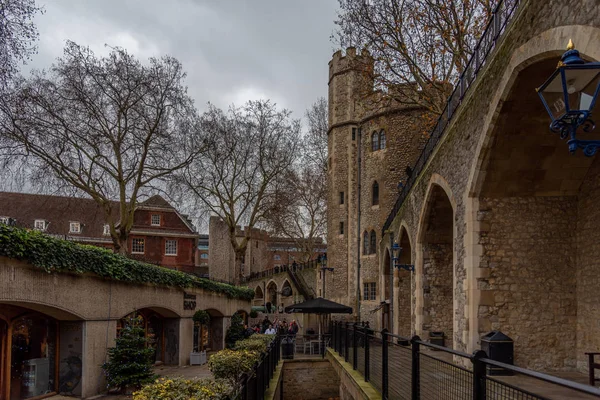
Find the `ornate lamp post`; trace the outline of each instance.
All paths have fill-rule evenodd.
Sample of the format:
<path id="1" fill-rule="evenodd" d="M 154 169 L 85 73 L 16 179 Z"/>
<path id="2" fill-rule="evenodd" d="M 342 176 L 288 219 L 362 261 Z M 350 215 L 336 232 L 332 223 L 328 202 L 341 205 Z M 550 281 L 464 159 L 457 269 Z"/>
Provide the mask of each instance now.
<path id="1" fill-rule="evenodd" d="M 586 156 L 593 156 L 600 145 L 600 140 L 584 140 L 576 138 L 580 127 L 583 132 L 590 132 L 596 127 L 590 116 L 594 107 L 600 88 L 600 62 L 586 62 L 580 58 L 579 53 L 570 40 L 567 49 L 561 58 L 556 69 L 543 85 L 536 90 L 552 120 L 550 130 L 559 134 L 561 139 L 569 138 L 567 142 L 570 152 L 574 153 L 580 147 Z"/>
<path id="2" fill-rule="evenodd" d="M 399 269 L 403 269 L 412 272 L 414 272 L 415 268 L 414 265 L 410 264 L 400 264 L 399 260 L 401 253 L 402 249 L 396 241 L 392 246 L 393 260 L 393 267 Z"/>
<path id="3" fill-rule="evenodd" d="M 319 258 L 320 264 L 321 262 L 322 280 L 322 297 L 325 298 L 325 275 L 326 271 L 334 272 L 334 268 L 332 267 L 327 267 L 327 257 L 325 253 L 323 253 Z"/>

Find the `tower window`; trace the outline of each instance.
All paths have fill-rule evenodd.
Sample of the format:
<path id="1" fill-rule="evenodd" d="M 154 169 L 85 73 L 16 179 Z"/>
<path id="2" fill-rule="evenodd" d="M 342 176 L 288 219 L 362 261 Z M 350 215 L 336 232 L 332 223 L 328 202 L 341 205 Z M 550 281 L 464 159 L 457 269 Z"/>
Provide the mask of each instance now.
<path id="1" fill-rule="evenodd" d="M 339 234 L 342 235 L 344 234 L 344 222 L 340 222 L 339 225 Z"/>
<path id="2" fill-rule="evenodd" d="M 375 151 L 379 150 L 379 136 L 378 132 L 373 132 L 372 137 L 372 151 Z"/>
<path id="3" fill-rule="evenodd" d="M 376 300 L 376 283 L 374 282 L 363 283 L 364 290 L 363 293 L 363 299 L 367 301 L 372 300 Z"/>
<path id="4" fill-rule="evenodd" d="M 356 138 L 356 128 L 352 128 L 352 140 L 354 141 Z"/>
<path id="5" fill-rule="evenodd" d="M 367 231 L 365 231 L 363 235 L 363 255 L 368 255 L 369 253 L 369 235 Z"/>
<path id="6" fill-rule="evenodd" d="M 375 181 L 372 186 L 372 205 L 379 205 L 379 186 L 377 182 L 378 181 Z"/>
<path id="7" fill-rule="evenodd" d="M 344 204 L 344 192 L 339 192 L 339 204 L 342 205 Z"/>
<path id="8" fill-rule="evenodd" d="M 381 149 L 385 149 L 386 147 L 386 138 L 385 131 L 382 129 L 379 134 L 379 148 Z"/>
<path id="9" fill-rule="evenodd" d="M 370 234 L 370 254 L 376 254 L 376 233 L 373 229 Z"/>

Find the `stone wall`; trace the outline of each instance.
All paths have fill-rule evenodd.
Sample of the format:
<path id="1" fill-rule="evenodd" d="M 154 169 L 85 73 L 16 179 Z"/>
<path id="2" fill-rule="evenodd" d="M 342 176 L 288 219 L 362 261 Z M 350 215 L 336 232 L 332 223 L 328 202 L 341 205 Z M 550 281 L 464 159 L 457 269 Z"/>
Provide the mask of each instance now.
<path id="1" fill-rule="evenodd" d="M 483 247 L 482 266 L 488 270 L 487 277 L 479 279 L 478 284 L 482 292 L 482 300 L 479 305 L 480 335 L 492 330 L 500 330 L 515 340 L 515 363 L 520 366 L 536 369 L 567 370 L 574 368 L 576 303 L 576 260 L 574 231 L 577 223 L 576 197 L 519 197 L 515 198 L 481 199 L 480 217 L 487 229 L 479 234 Z"/>
<path id="2" fill-rule="evenodd" d="M 226 223 L 216 216 L 211 216 L 209 222 L 209 276 L 214 279 L 224 280 L 222 281 L 232 282 L 234 278 L 234 272 L 235 254 L 229 238 L 229 231 Z"/>
<path id="3" fill-rule="evenodd" d="M 286 360 L 283 365 L 283 375 L 282 379 L 283 389 L 283 398 L 287 400 L 326 400 L 339 397 L 340 379 L 336 373 L 328 360 L 302 360 Z"/>

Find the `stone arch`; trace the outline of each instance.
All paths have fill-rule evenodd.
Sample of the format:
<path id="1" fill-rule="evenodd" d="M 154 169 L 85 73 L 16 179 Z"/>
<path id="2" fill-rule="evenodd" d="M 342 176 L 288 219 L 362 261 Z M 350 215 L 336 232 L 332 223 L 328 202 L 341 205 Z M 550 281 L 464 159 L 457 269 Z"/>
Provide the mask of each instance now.
<path id="1" fill-rule="evenodd" d="M 370 232 L 369 239 L 369 254 L 377 254 L 377 235 L 375 230 L 373 228 Z"/>
<path id="2" fill-rule="evenodd" d="M 210 350 L 214 351 L 223 349 L 224 347 L 225 330 L 224 325 L 225 321 L 224 314 L 220 311 L 216 309 L 212 308 L 204 310 L 210 315 L 210 323 L 208 329 L 207 345 Z"/>
<path id="3" fill-rule="evenodd" d="M 366 229 L 363 234 L 362 241 L 363 247 L 362 251 L 362 255 L 368 255 L 369 253 L 369 233 Z"/>
<path id="4" fill-rule="evenodd" d="M 433 174 L 430 180 L 420 219 L 417 239 L 416 286 L 417 295 L 416 308 L 416 329 L 418 334 L 426 336 L 431 332 L 443 332 L 446 339 L 446 346 L 452 347 L 454 341 L 456 305 L 454 299 L 454 266 L 456 262 L 456 255 L 454 249 L 454 239 L 456 235 L 455 218 L 456 202 L 446 180 L 438 174 Z"/>
<path id="5" fill-rule="evenodd" d="M 277 309 L 278 301 L 278 284 L 272 279 L 267 283 L 266 288 L 266 297 L 265 299 L 267 303 L 271 303 L 272 310 L 276 310 Z"/>
<path id="6" fill-rule="evenodd" d="M 83 320 L 86 318 L 84 316 L 72 310 L 52 304 L 39 302 L 19 301 L 0 301 L 0 304 L 4 304 L 16 306 L 21 307 L 47 315 L 55 319 L 60 320 Z M 2 317 L 2 313 L 0 310 L 0 317 Z"/>
<path id="7" fill-rule="evenodd" d="M 396 294 L 394 297 L 395 300 L 394 315 L 397 325 L 397 334 L 405 337 L 409 337 L 413 334 L 412 323 L 412 279 L 414 272 L 412 273 L 404 269 L 395 269 L 394 274 L 394 286 Z M 412 247 L 406 223 L 401 223 L 400 231 L 397 241 L 401 249 L 398 263 L 404 265 L 410 265 L 414 264 L 412 251 Z"/>
<path id="8" fill-rule="evenodd" d="M 148 310 L 156 313 L 160 315 L 165 318 L 180 318 L 181 316 L 174 310 L 170 308 L 154 304 L 146 305 L 137 308 L 119 317 L 123 318 L 129 315 L 133 312 L 141 310 Z"/>
<path id="9" fill-rule="evenodd" d="M 288 298 L 293 296 L 293 290 L 292 286 L 287 278 L 283 281 L 281 292 L 281 297 L 283 297 Z"/>
<path id="10" fill-rule="evenodd" d="M 600 221 L 600 217 L 590 204 L 598 202 L 600 159 L 584 157 L 582 153 L 568 154 L 566 143 L 548 130 L 550 119 L 534 91 L 554 69 L 570 38 L 583 57 L 589 60 L 600 60 L 600 29 L 589 26 L 563 26 L 546 31 L 525 43 L 514 52 L 491 99 L 489 111 L 485 116 L 473 166 L 470 172 L 466 205 L 465 267 L 467 272 L 468 304 L 467 311 L 472 349 L 478 347 L 477 339 L 486 332 L 498 329 L 515 338 L 515 363 L 523 367 L 552 370 L 584 369 L 583 353 L 589 348 L 600 347 L 600 329 L 585 322 L 600 319 L 600 312 L 587 301 L 599 284 L 600 264 L 586 250 L 599 240 L 595 227 Z M 552 354 L 542 354 L 542 347 L 553 348 Z M 586 134 L 587 138 L 597 139 L 598 134 Z M 518 123 L 508 125 L 507 118 Z"/>
<path id="11" fill-rule="evenodd" d="M 261 299 L 261 301 L 264 297 L 264 294 L 261 286 L 259 285 L 257 285 L 254 292 L 255 292 L 254 300 L 255 299 Z"/>

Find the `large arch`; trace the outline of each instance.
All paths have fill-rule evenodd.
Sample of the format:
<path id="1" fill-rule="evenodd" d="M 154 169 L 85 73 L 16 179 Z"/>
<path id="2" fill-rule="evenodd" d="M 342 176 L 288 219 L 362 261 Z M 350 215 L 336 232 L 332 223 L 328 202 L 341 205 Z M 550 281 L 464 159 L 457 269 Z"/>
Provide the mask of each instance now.
<path id="1" fill-rule="evenodd" d="M 278 305 L 278 287 L 277 283 L 273 280 L 271 280 L 267 283 L 266 288 L 266 302 L 271 304 L 271 310 L 276 310 Z"/>
<path id="2" fill-rule="evenodd" d="M 550 120 L 534 90 L 554 69 L 570 38 L 583 57 L 589 60 L 600 60 L 600 29 L 589 26 L 563 26 L 546 31 L 527 42 L 513 53 L 497 90 L 493 95 L 469 178 L 467 205 L 466 265 L 469 296 L 468 316 L 471 337 L 476 338 L 492 329 L 499 329 L 515 339 L 515 361 L 517 365 L 536 369 L 559 370 L 585 369 L 584 352 L 600 347 L 600 327 L 588 322 L 600 319 L 597 304 L 596 288 L 600 285 L 600 265 L 591 251 L 600 238 L 595 227 L 600 223 L 600 216 L 593 205 L 600 201 L 598 176 L 600 172 L 599 157 L 587 158 L 580 151 L 574 155 L 568 154 L 566 143 L 548 130 Z M 595 133 L 584 138 L 599 138 Z"/>
<path id="3" fill-rule="evenodd" d="M 208 349 L 214 351 L 220 350 L 224 348 L 225 330 L 225 326 L 224 328 L 225 321 L 223 313 L 216 309 L 208 309 L 204 310 L 210 315 L 210 321 L 207 334 L 208 336 L 206 340 Z"/>
<path id="4" fill-rule="evenodd" d="M 454 220 L 455 201 L 449 186 L 445 180 L 439 175 L 434 175 L 431 179 L 420 219 L 417 251 L 419 256 L 416 263 L 417 285 L 417 311 L 416 328 L 418 334 L 427 336 L 432 332 L 442 332 L 446 339 L 445 346 L 452 347 L 454 340 L 455 315 L 456 310 L 454 298 L 454 266 L 456 257 L 454 250 L 455 227 Z"/>

